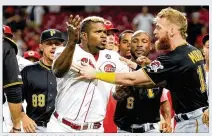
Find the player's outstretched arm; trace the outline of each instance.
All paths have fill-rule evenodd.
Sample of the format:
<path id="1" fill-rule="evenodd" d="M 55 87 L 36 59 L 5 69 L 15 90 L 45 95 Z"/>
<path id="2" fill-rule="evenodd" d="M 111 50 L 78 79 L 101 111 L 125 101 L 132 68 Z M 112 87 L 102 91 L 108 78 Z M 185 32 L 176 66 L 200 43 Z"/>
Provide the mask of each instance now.
<path id="1" fill-rule="evenodd" d="M 53 71 L 56 77 L 63 77 L 65 73 L 69 70 L 72 63 L 73 53 L 74 55 L 75 46 L 77 43 L 79 39 L 79 32 L 81 19 L 80 18 L 78 15 L 73 18 L 73 17 L 71 14 L 70 17 L 67 23 L 68 30 L 68 40 L 65 49 L 63 51 L 55 61 L 53 65 Z"/>
<path id="2" fill-rule="evenodd" d="M 89 65 L 72 65 L 72 69 L 76 71 L 77 72 L 81 73 L 81 75 L 78 79 L 86 78 L 87 79 L 97 79 L 110 83 L 124 85 L 130 86 L 137 85 L 146 86 L 151 87 L 155 85 L 152 81 L 146 74 L 143 70 L 144 69 L 140 69 L 136 71 L 132 72 L 125 73 L 121 73 L 107 72 L 109 73 L 103 72 L 99 72 L 95 69 Z"/>

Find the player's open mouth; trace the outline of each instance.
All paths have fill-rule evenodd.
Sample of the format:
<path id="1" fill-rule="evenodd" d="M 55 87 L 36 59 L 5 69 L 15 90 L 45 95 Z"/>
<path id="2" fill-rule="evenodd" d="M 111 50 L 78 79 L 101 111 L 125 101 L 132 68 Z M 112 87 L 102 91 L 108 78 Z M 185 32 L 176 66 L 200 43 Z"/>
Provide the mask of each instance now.
<path id="1" fill-rule="evenodd" d="M 142 50 L 136 50 L 136 53 L 139 54 L 143 54 L 145 52 Z"/>
<path id="2" fill-rule="evenodd" d="M 130 50 L 127 50 L 126 53 L 129 53 L 127 54 L 131 53 Z"/>
<path id="3" fill-rule="evenodd" d="M 102 45 L 106 45 L 107 44 L 107 40 L 102 40 L 101 43 Z"/>
<path id="4" fill-rule="evenodd" d="M 54 51 L 50 51 L 51 54 L 54 54 L 56 52 Z"/>

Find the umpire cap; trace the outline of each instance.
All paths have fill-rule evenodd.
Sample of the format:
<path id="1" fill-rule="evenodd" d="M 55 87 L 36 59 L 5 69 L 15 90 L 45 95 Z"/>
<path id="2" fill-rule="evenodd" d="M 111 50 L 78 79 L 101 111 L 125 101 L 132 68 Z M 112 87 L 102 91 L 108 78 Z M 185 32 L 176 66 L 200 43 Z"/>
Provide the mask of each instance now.
<path id="1" fill-rule="evenodd" d="M 48 40 L 52 40 L 53 39 L 58 40 L 62 42 L 66 41 L 62 38 L 62 34 L 59 30 L 53 29 L 47 29 L 49 30 L 44 30 L 41 35 L 40 41 L 41 43 Z"/>

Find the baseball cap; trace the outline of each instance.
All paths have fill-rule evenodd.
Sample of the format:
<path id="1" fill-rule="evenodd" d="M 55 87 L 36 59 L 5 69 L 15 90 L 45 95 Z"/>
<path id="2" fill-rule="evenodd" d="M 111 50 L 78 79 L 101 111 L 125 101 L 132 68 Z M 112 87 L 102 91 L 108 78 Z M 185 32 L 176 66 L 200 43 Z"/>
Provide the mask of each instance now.
<path id="1" fill-rule="evenodd" d="M 24 52 L 24 58 L 26 59 L 31 57 L 36 59 L 39 60 L 40 58 L 40 56 L 38 52 L 36 51 L 35 51 L 29 50 L 31 51 Z"/>
<path id="2" fill-rule="evenodd" d="M 53 29 L 47 29 L 49 30 L 44 30 L 41 35 L 40 41 L 41 43 L 48 40 L 52 40 L 53 39 L 58 40 L 62 42 L 66 41 L 62 38 L 62 34 L 59 30 Z"/>
<path id="3" fill-rule="evenodd" d="M 209 38 L 209 34 L 205 34 L 207 35 L 203 36 L 202 40 L 203 46 L 206 42 L 207 40 L 208 42 Z"/>
<path id="4" fill-rule="evenodd" d="M 115 32 L 119 32 L 120 30 L 116 28 L 115 29 L 111 21 L 107 20 L 104 22 L 105 27 L 107 31 L 110 30 L 114 31 Z"/>
<path id="5" fill-rule="evenodd" d="M 115 35 L 115 44 L 116 46 L 119 42 L 119 37 Z"/>
<path id="6" fill-rule="evenodd" d="M 6 34 L 11 35 L 9 36 L 13 37 L 13 35 L 12 31 L 10 27 L 6 25 L 3 25 L 3 33 Z"/>

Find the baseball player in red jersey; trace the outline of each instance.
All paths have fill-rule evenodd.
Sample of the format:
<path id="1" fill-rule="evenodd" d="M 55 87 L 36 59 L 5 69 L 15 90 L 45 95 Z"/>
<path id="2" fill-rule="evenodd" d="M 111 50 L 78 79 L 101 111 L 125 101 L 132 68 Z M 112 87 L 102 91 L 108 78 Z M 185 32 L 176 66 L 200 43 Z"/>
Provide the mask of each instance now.
<path id="1" fill-rule="evenodd" d="M 55 112 L 53 113 L 47 126 L 47 132 L 104 132 L 103 121 L 105 117 L 107 104 L 109 99 L 110 91 L 116 88 L 115 86 L 101 81 L 93 80 L 77 80 L 76 78 L 79 74 L 71 69 L 71 65 L 78 64 L 89 64 L 97 70 L 110 72 L 115 71 L 129 71 L 129 67 L 119 60 L 119 55 L 117 52 L 109 50 L 104 50 L 107 42 L 106 40 L 107 36 L 103 18 L 94 16 L 88 17 L 81 22 L 79 16 L 74 17 L 70 16 L 68 23 L 68 39 L 66 47 L 62 47 L 57 49 L 55 53 L 55 58 L 53 65 L 53 71 L 56 77 L 58 77 L 57 82 L 57 86 L 58 94 L 56 98 Z M 81 43 L 79 46 L 77 43 L 79 34 L 80 36 Z"/>

